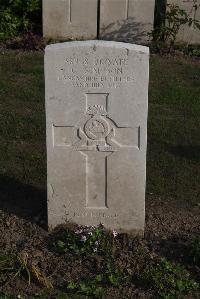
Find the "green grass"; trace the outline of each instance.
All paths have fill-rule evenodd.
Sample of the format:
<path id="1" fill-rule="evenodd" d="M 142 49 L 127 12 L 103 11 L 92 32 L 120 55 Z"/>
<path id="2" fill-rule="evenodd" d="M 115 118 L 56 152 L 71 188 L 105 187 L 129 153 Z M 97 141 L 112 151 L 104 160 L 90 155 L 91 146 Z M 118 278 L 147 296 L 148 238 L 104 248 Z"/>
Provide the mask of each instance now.
<path id="1" fill-rule="evenodd" d="M 195 64 L 179 58 L 162 58 L 158 56 L 154 56 L 151 60 L 150 72 L 149 111 L 148 134 L 147 180 L 147 192 L 161 196 L 162 200 L 171 198 L 180 202 L 184 201 L 191 204 L 197 203 L 200 190 L 199 182 L 200 178 L 200 124 L 199 120 L 200 112 L 200 64 Z"/>
<path id="2" fill-rule="evenodd" d="M 32 215 L 36 216 L 41 212 L 45 215 L 46 196 L 45 192 L 46 188 L 46 160 L 45 137 L 45 120 L 44 97 L 43 53 L 31 52 L 27 53 L 21 52 L 5 51 L 7 52 L 0 52 L 0 145 L 0 164 L 1 206 L 10 211 L 16 213 L 20 216 L 28 218 Z"/>
<path id="3" fill-rule="evenodd" d="M 191 61 L 180 58 L 162 58 L 158 56 L 152 56 L 150 63 L 149 115 L 148 130 L 147 183 L 147 192 L 160 196 L 162 200 L 171 199 L 181 202 L 196 204 L 200 190 L 199 182 L 200 178 L 200 124 L 199 120 L 200 112 L 200 65 Z M 6 199 L 12 184 L 18 182 L 30 185 L 38 189 L 46 190 L 46 164 L 45 131 L 44 88 L 43 61 L 43 52 L 24 52 L 6 51 L 0 53 L 0 109 L 1 113 L 0 122 L 0 177 L 2 182 L 4 198 Z"/>
<path id="4" fill-rule="evenodd" d="M 34 53 L 12 52 L 13 51 L 0 54 L 0 109 L 1 113 L 0 122 L 0 140 L 1 144 L 0 151 L 0 174 L 31 185 L 40 188 L 45 188 L 46 173 L 45 152 L 45 125 L 44 102 L 43 58 L 42 53 Z"/>

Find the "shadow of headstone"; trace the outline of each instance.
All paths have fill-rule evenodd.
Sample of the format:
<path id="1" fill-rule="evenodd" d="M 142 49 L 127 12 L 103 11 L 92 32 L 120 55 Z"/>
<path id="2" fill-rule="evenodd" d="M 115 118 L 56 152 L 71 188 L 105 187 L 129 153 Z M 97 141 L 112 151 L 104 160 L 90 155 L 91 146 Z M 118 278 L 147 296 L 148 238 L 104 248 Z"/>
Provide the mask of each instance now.
<path id="1" fill-rule="evenodd" d="M 148 33 L 145 29 L 145 25 L 142 23 L 137 22 L 134 18 L 127 18 L 129 19 L 125 20 L 114 22 L 110 24 L 101 30 L 100 35 L 100 39 L 106 40 L 110 40 L 123 42 L 141 44 L 147 44 L 148 42 Z"/>
<path id="2" fill-rule="evenodd" d="M 0 175 L 0 186 L 1 190 L 0 197 L 0 209 L 6 212 L 14 214 L 21 218 L 25 219 L 31 222 L 36 223 L 46 228 L 47 226 L 47 207 L 46 190 L 41 190 L 31 185 L 27 185 L 12 178 L 5 176 Z"/>
<path id="3" fill-rule="evenodd" d="M 179 145 L 175 146 L 167 145 L 167 151 L 178 157 L 187 159 L 195 162 L 200 162 L 200 147 L 198 146 L 194 146 L 190 145 L 190 146 Z"/>

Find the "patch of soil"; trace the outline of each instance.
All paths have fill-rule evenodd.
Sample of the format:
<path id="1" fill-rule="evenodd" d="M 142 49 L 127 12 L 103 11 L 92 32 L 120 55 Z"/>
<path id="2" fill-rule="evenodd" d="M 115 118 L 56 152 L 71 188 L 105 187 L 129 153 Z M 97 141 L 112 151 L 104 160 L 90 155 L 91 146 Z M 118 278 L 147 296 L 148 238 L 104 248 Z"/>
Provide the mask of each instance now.
<path id="1" fill-rule="evenodd" d="M 32 51 L 36 50 L 36 51 L 40 50 L 44 50 L 46 44 L 42 36 L 38 34 L 36 34 L 32 32 L 26 32 L 24 33 L 23 33 L 18 36 L 8 40 L 0 43 L 0 48 L 13 49 L 19 49 L 27 51 L 28 50 L 32 50 Z"/>
<path id="2" fill-rule="evenodd" d="M 174 203 L 172 199 L 164 202 L 161 199 L 149 194 L 146 200 L 146 221 L 145 238 L 136 238 L 130 235 L 122 234 L 118 235 L 115 241 L 115 262 L 121 268 L 125 269 L 125 272 L 132 277 L 149 262 L 149 257 L 153 259 L 158 256 L 163 256 L 177 263 L 178 262 L 184 265 L 191 274 L 192 278 L 200 283 L 200 268 L 192 263 L 189 253 L 192 240 L 199 235 L 200 229 L 200 208 L 198 204 L 194 207 L 189 207 L 184 204 L 182 206 Z M 69 281 L 78 281 L 92 278 L 103 271 L 105 266 L 104 258 L 98 255 L 84 256 L 75 255 L 71 253 L 60 254 L 54 250 L 54 245 L 55 239 L 58 239 L 69 226 L 61 226 L 49 233 L 41 227 L 42 219 L 34 217 L 37 222 L 37 224 L 19 217 L 13 214 L 0 210 L 0 256 L 6 255 L 10 257 L 10 260 L 28 255 L 28 262 L 37 267 L 48 277 L 55 289 L 49 290 L 43 298 L 55 298 L 58 291 L 65 291 L 65 287 Z M 40 284 L 31 277 L 31 285 L 28 284 L 28 278 L 27 274 L 9 280 L 9 283 L 3 285 L 3 278 L 1 272 L 0 281 L 2 284 L 0 291 L 5 293 L 17 295 L 22 294 L 27 298 L 45 291 L 44 285 Z M 107 286 L 107 295 L 103 298 L 155 298 L 155 296 L 133 280 L 133 284 L 126 286 L 121 290 L 112 286 Z M 139 260 L 134 255 L 134 251 L 141 246 L 149 255 L 143 254 Z M 199 298 L 200 293 L 196 294 L 186 298 Z"/>

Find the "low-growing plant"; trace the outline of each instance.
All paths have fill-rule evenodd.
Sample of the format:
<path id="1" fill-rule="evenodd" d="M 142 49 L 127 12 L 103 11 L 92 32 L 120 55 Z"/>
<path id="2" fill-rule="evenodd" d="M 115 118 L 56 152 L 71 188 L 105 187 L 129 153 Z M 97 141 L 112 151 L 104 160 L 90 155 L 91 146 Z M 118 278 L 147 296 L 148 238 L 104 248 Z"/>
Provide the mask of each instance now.
<path id="1" fill-rule="evenodd" d="M 25 297 L 20 295 L 12 296 L 14 295 L 9 295 L 1 293 L 0 294 L 0 299 L 25 299 Z"/>
<path id="2" fill-rule="evenodd" d="M 136 256 L 139 256 L 144 258 L 145 257 L 150 257 L 148 256 L 148 252 L 146 248 L 147 247 L 141 246 L 143 245 L 138 245 L 136 249 L 135 248 L 135 252 Z"/>
<path id="3" fill-rule="evenodd" d="M 114 262 L 113 261 L 109 261 L 107 265 L 107 269 L 104 276 L 106 281 L 112 285 L 118 287 L 128 282 L 129 281 L 129 277 L 125 275 L 121 269 L 115 266 Z"/>
<path id="4" fill-rule="evenodd" d="M 13 257 L 4 255 L 1 255 L 0 258 L 0 265 L 1 281 L 1 285 L 3 285 L 7 283 L 10 278 L 13 274 L 14 273 L 16 273 L 15 261 Z M 2 295 L 3 297 L 3 294 Z"/>
<path id="5" fill-rule="evenodd" d="M 200 49 L 193 49 L 192 52 L 192 56 L 196 57 L 200 57 Z"/>
<path id="6" fill-rule="evenodd" d="M 58 294 L 56 294 L 55 299 L 86 299 L 85 295 L 78 294 L 76 293 L 74 294 L 72 293 L 73 291 L 69 293 L 62 292 L 58 292 Z M 42 299 L 46 299 L 48 297 L 42 297 L 44 298 L 40 298 Z"/>
<path id="7" fill-rule="evenodd" d="M 145 285 L 153 290 L 162 298 L 177 298 L 180 294 L 183 295 L 187 294 L 192 291 L 198 288 L 198 284 L 193 280 L 191 279 L 189 274 L 182 266 L 178 265 L 175 266 L 170 262 L 164 258 L 160 262 L 155 265 L 151 265 L 146 268 L 142 273 L 140 277 L 141 282 L 145 284 Z"/>
<path id="8" fill-rule="evenodd" d="M 189 45 L 186 43 L 178 43 L 174 45 L 174 50 L 179 51 L 177 52 L 181 52 L 185 55 L 191 56 L 194 57 L 198 57 L 196 58 L 200 57 L 200 45 L 194 45 L 196 44 Z"/>
<path id="9" fill-rule="evenodd" d="M 200 45 L 197 44 L 193 45 L 195 44 L 191 45 L 188 45 L 186 49 L 188 54 L 191 56 L 196 57 L 200 57 Z"/>
<path id="10" fill-rule="evenodd" d="M 93 227 L 81 227 L 74 231 L 67 230 L 64 237 L 61 239 L 57 240 L 54 244 L 56 250 L 60 253 L 71 252 L 77 254 L 93 254 L 91 253 L 110 255 L 112 248 L 111 243 L 112 245 L 112 238 L 110 234 L 104 230 L 103 226 Z"/>
<path id="11" fill-rule="evenodd" d="M 89 296 L 101 297 L 104 293 L 105 291 L 103 287 L 98 284 L 101 283 L 103 279 L 103 277 L 100 273 L 99 275 L 96 275 L 96 277 L 94 279 L 81 282 L 80 283 L 70 282 L 67 287 L 67 290 L 75 292 L 78 294 Z"/>
<path id="12" fill-rule="evenodd" d="M 67 289 L 69 291 L 76 292 L 74 293 L 85 295 L 87 296 L 100 297 L 106 292 L 106 287 L 107 285 L 111 285 L 118 288 L 122 286 L 128 282 L 128 276 L 124 275 L 123 271 L 117 267 L 116 266 L 113 261 L 110 260 L 110 261 L 106 266 L 104 273 L 96 275 L 94 279 L 78 282 L 74 282 L 72 281 L 68 284 Z"/>
<path id="13" fill-rule="evenodd" d="M 193 261 L 196 265 L 200 267 L 200 238 L 195 238 L 192 243 L 191 245 L 190 256 L 191 256 Z"/>

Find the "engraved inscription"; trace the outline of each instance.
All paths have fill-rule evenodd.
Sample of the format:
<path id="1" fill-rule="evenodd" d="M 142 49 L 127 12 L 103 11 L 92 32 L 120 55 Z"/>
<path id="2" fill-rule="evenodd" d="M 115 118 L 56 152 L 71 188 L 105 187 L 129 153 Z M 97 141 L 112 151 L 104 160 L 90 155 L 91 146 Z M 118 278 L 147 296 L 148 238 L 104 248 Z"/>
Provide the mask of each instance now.
<path id="1" fill-rule="evenodd" d="M 74 57 L 67 57 L 65 60 L 64 66 L 58 70 L 57 80 L 65 83 L 70 83 L 72 87 L 83 88 L 120 88 L 124 84 L 128 84 L 134 81 L 134 77 L 133 73 L 129 74 L 127 70 L 128 70 L 128 60 L 127 56 L 121 57 L 104 57 L 96 58 L 92 56 L 90 57 L 83 57 L 81 58 L 72 56 Z"/>
<path id="2" fill-rule="evenodd" d="M 85 157 L 85 171 L 86 177 L 85 181 L 86 189 L 86 208 L 99 209 L 106 209 L 110 206 L 107 200 L 107 165 L 109 156 L 114 152 L 125 149 L 131 148 L 140 149 L 140 127 L 133 128 L 129 127 L 119 127 L 110 117 L 108 111 L 108 100 L 109 94 L 105 93 L 93 93 L 91 94 L 86 94 L 86 105 L 85 112 L 79 124 L 73 127 L 67 126 L 60 127 L 56 125 L 53 125 L 54 146 L 64 146 L 79 152 Z"/>
<path id="3" fill-rule="evenodd" d="M 114 213 L 116 214 L 109 214 L 102 212 L 94 213 L 96 212 L 73 212 L 72 215 L 73 217 L 82 218 L 88 217 L 95 218 L 117 218 L 118 216 L 118 214 Z"/>

